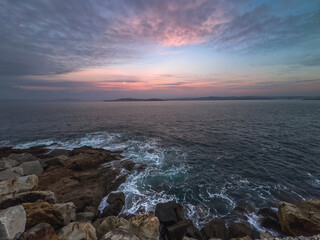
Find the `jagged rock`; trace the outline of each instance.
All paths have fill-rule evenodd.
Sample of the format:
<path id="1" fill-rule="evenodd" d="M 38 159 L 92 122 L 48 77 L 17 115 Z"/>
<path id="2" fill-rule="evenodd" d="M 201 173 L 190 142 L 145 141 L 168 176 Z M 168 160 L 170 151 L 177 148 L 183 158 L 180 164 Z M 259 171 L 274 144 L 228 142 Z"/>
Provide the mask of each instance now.
<path id="1" fill-rule="evenodd" d="M 236 238 L 231 238 L 231 240 L 252 240 L 252 238 L 248 236 L 244 236 L 246 237 Z"/>
<path id="2" fill-rule="evenodd" d="M 57 237 L 55 230 L 49 225 L 51 224 L 44 223 L 40 223 L 35 226 L 22 234 L 19 240 L 58 240 L 58 235 Z"/>
<path id="3" fill-rule="evenodd" d="M 68 159 L 68 157 L 64 155 L 60 155 L 62 156 L 53 157 L 48 159 L 41 159 L 40 161 L 41 165 L 43 168 L 47 168 L 51 166 L 58 165 L 63 165 Z"/>
<path id="4" fill-rule="evenodd" d="M 100 240 L 141 240 L 138 237 L 131 233 L 125 230 L 119 229 L 115 230 L 113 230 L 104 235 Z"/>
<path id="5" fill-rule="evenodd" d="M 37 160 L 35 161 L 30 161 L 22 163 L 19 167 L 21 167 L 23 169 L 23 173 L 24 175 L 39 174 L 43 172 L 43 169 L 39 161 Z"/>
<path id="6" fill-rule="evenodd" d="M 100 213 L 97 208 L 96 208 L 92 206 L 87 206 L 84 208 L 84 212 L 90 212 L 94 214 L 94 216 L 92 220 L 93 221 L 97 219 L 100 215 Z"/>
<path id="7" fill-rule="evenodd" d="M 122 209 L 124 205 L 124 203 L 120 200 L 116 200 L 115 202 L 109 205 L 104 208 L 101 215 L 104 217 L 113 216 L 118 216 Z"/>
<path id="8" fill-rule="evenodd" d="M 110 216 L 106 218 L 105 218 L 97 228 L 96 227 L 97 235 L 98 239 L 102 238 L 104 235 L 110 231 L 121 228 L 122 229 L 127 229 L 128 227 L 128 221 L 122 218 L 118 218 L 114 216 Z"/>
<path id="9" fill-rule="evenodd" d="M 57 157 L 62 155 L 67 156 L 69 156 L 69 151 L 68 151 L 64 149 L 55 149 L 51 151 L 48 155 L 51 157 Z"/>
<path id="10" fill-rule="evenodd" d="M 62 228 L 58 236 L 60 240 L 97 240 L 96 231 L 94 227 L 90 223 L 78 222 L 73 222 Z"/>
<path id="11" fill-rule="evenodd" d="M 240 238 L 248 236 L 251 236 L 251 228 L 249 223 L 245 222 L 240 222 L 242 223 L 232 223 L 230 224 L 228 229 L 229 231 L 229 236 L 232 238 Z"/>
<path id="12" fill-rule="evenodd" d="M 88 206 L 98 207 L 102 198 L 118 188 L 126 179 L 126 175 L 120 175 L 121 169 L 111 166 L 101 166 L 101 164 L 112 161 L 119 160 L 119 156 L 114 156 L 111 152 L 103 149 L 97 149 L 90 147 L 82 147 L 71 151 L 69 159 L 61 165 L 57 165 L 51 166 L 39 175 L 39 189 L 44 190 L 49 190 L 54 192 L 59 202 L 74 202 L 78 212 L 83 212 L 85 207 Z"/>
<path id="13" fill-rule="evenodd" d="M 17 167 L 8 168 L 0 172 L 0 180 L 6 180 L 15 179 L 20 177 L 24 175 L 25 175 L 23 171 L 23 168 L 19 166 Z"/>
<path id="14" fill-rule="evenodd" d="M 76 216 L 76 221 L 81 222 L 91 222 L 95 215 L 93 214 L 95 213 L 89 212 L 80 212 L 82 213 L 77 213 Z"/>
<path id="15" fill-rule="evenodd" d="M 7 158 L 2 158 L 0 161 L 0 171 L 5 170 L 5 169 L 14 167 L 19 165 L 19 164 L 16 160 Z"/>
<path id="16" fill-rule="evenodd" d="M 0 197 L 2 197 L 9 194 L 19 193 L 33 190 L 34 189 L 38 186 L 38 177 L 35 175 L 29 175 L 31 176 L 26 176 L 15 179 L 9 180 L 0 181 Z"/>
<path id="17" fill-rule="evenodd" d="M 191 220 L 184 220 L 176 223 L 167 227 L 167 234 L 170 240 L 182 240 L 185 235 L 187 232 L 188 227 L 193 226 L 193 224 Z"/>
<path id="18" fill-rule="evenodd" d="M 106 218 L 98 218 L 91 224 L 97 229 L 99 226 Z"/>
<path id="19" fill-rule="evenodd" d="M 110 204 L 112 204 L 119 200 L 120 201 L 124 204 L 125 204 L 125 196 L 123 192 L 118 192 L 116 193 L 110 193 L 110 195 L 108 197 L 107 202 Z"/>
<path id="20" fill-rule="evenodd" d="M 263 208 L 258 211 L 258 215 L 262 216 L 261 222 L 260 220 L 262 226 L 268 229 L 272 229 L 276 231 L 277 232 L 282 232 L 281 227 L 279 223 L 278 217 L 276 212 L 274 211 L 270 208 Z"/>
<path id="21" fill-rule="evenodd" d="M 288 235 L 293 236 L 311 236 L 316 235 L 320 233 L 320 200 L 311 200 L 309 201 L 301 202 L 294 205 L 289 203 L 283 202 L 279 202 L 278 215 L 280 224 L 283 232 Z"/>
<path id="22" fill-rule="evenodd" d="M 22 164 L 22 163 L 31 161 L 38 160 L 36 157 L 29 153 L 18 154 L 12 153 L 14 154 L 10 154 L 7 158 L 12 159 L 16 161 L 20 164 Z"/>
<path id="23" fill-rule="evenodd" d="M 227 238 L 227 231 L 226 226 L 224 221 L 220 219 L 215 219 L 205 225 L 201 230 L 201 232 L 205 239 L 214 238 L 228 239 Z"/>
<path id="24" fill-rule="evenodd" d="M 26 203 L 35 202 L 39 200 L 45 201 L 52 204 L 56 202 L 56 198 L 53 192 L 49 191 L 29 191 L 31 192 L 26 192 L 15 194 L 16 195 L 10 194 L 5 196 L 0 199 L 0 209 L 4 209 L 10 207 L 22 204 L 22 203 Z"/>
<path id="25" fill-rule="evenodd" d="M 9 240 L 16 239 L 23 233 L 25 229 L 26 219 L 26 213 L 23 207 L 21 206 L 17 206 L 6 209 L 0 212 L 0 239 L 3 240 Z"/>
<path id="26" fill-rule="evenodd" d="M 264 240 L 273 239 L 275 238 L 271 233 L 267 232 L 261 232 L 260 235 L 260 240 Z"/>
<path id="27" fill-rule="evenodd" d="M 53 228 L 57 229 L 64 225 L 68 224 L 71 220 L 75 220 L 75 207 L 73 203 L 50 204 L 46 202 L 37 202 L 33 203 L 26 203 L 22 204 L 27 214 L 27 223 L 26 225 L 28 229 L 40 223 L 45 222 L 50 224 Z"/>
<path id="28" fill-rule="evenodd" d="M 160 226 L 160 223 L 157 217 L 150 213 L 151 214 L 142 215 L 138 215 L 129 219 L 128 223 L 128 231 L 131 232 L 140 238 L 146 240 L 156 240 L 160 239 L 160 234 L 159 230 Z"/>
<path id="29" fill-rule="evenodd" d="M 160 203 L 156 205 L 155 214 L 158 218 L 160 222 L 166 226 L 168 226 L 176 223 L 179 221 L 183 220 L 182 206 L 174 201 L 169 201 L 171 202 L 164 203 Z"/>

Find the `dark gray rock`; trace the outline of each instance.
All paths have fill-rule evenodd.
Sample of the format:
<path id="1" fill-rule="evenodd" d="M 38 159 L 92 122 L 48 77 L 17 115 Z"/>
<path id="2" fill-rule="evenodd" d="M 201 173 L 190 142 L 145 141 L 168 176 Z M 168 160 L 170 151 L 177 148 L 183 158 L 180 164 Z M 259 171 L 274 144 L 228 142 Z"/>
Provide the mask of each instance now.
<path id="1" fill-rule="evenodd" d="M 35 161 L 30 161 L 22 163 L 20 166 L 23 170 L 23 174 L 26 175 L 39 174 L 43 172 L 43 169 L 40 163 L 41 162 L 37 160 Z"/>
<path id="2" fill-rule="evenodd" d="M 166 226 L 169 226 L 183 220 L 182 206 L 174 201 L 169 201 L 171 202 L 164 203 L 160 203 L 156 205 L 155 214 L 155 216 L 157 216 L 160 222 Z"/>
<path id="3" fill-rule="evenodd" d="M 251 227 L 249 223 L 247 222 L 242 222 L 240 223 L 232 223 L 230 224 L 228 229 L 229 231 L 229 236 L 232 238 L 240 238 L 248 236 L 251 236 Z"/>
<path id="4" fill-rule="evenodd" d="M 121 201 L 124 205 L 125 203 L 125 196 L 123 192 L 119 192 L 115 193 L 110 193 L 107 200 L 108 203 L 111 204 L 115 203 L 117 201 Z"/>
<path id="5" fill-rule="evenodd" d="M 188 227 L 192 226 L 193 224 L 191 220 L 184 220 L 176 223 L 167 227 L 167 233 L 169 240 L 182 240 L 185 235 L 186 235 Z"/>
<path id="6" fill-rule="evenodd" d="M 227 239 L 227 229 L 224 221 L 220 219 L 215 219 L 205 225 L 201 230 L 201 232 L 203 236 L 205 239 L 216 238 Z"/>

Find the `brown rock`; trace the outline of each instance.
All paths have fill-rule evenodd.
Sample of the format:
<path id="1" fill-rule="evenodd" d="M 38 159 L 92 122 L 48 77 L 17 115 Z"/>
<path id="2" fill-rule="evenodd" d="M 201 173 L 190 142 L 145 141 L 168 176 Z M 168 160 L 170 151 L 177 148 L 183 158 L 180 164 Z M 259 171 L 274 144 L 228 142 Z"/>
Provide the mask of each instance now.
<path id="1" fill-rule="evenodd" d="M 192 226 L 193 224 L 191 220 L 182 220 L 184 221 L 179 221 L 178 223 L 171 225 L 167 227 L 167 234 L 170 240 L 182 240 L 185 235 L 186 235 L 188 227 Z"/>
<path id="2" fill-rule="evenodd" d="M 78 222 L 73 222 L 62 228 L 60 233 L 59 234 L 59 240 L 97 240 L 95 228 L 90 223 Z"/>
<path id="3" fill-rule="evenodd" d="M 98 239 L 102 238 L 104 235 L 110 231 L 121 228 L 123 229 L 127 229 L 128 227 L 128 221 L 122 218 L 118 218 L 114 216 L 109 216 L 103 221 L 101 223 L 96 229 Z"/>
<path id="4" fill-rule="evenodd" d="M 229 226 L 228 231 L 229 229 L 229 234 L 231 238 L 240 238 L 248 236 L 251 236 L 251 228 L 249 223 L 245 222 L 240 222 L 242 223 L 231 223 Z"/>
<path id="5" fill-rule="evenodd" d="M 57 236 L 55 231 L 49 224 L 45 223 L 40 223 L 35 226 L 22 234 L 22 236 L 20 236 L 19 240 L 58 240 L 58 236 Z"/>
<path id="6" fill-rule="evenodd" d="M 228 239 L 227 238 L 227 231 L 226 226 L 224 221 L 220 219 L 215 219 L 205 225 L 201 230 L 201 232 L 203 235 L 205 239 L 214 238 Z"/>
<path id="7" fill-rule="evenodd" d="M 70 221 L 75 219 L 75 208 L 73 203 L 58 204 L 50 204 L 46 202 L 36 202 L 34 203 L 26 203 L 22 204 L 27 214 L 27 219 L 26 228 L 28 229 L 40 223 L 45 222 L 50 224 L 53 228 L 57 229 L 64 225 L 68 224 Z"/>
<path id="8" fill-rule="evenodd" d="M 125 230 L 119 229 L 115 230 L 113 230 L 109 232 L 100 239 L 101 240 L 141 240 L 138 237 L 131 233 Z"/>
<path id="9" fill-rule="evenodd" d="M 156 240 L 160 239 L 160 234 L 159 230 L 160 226 L 160 223 L 157 217 L 150 213 L 151 214 L 142 215 L 138 215 L 134 217 L 131 218 L 128 222 L 129 222 L 128 231 L 134 234 L 140 238 L 146 240 Z"/>
<path id="10" fill-rule="evenodd" d="M 311 200 L 309 201 L 301 202 L 294 205 L 289 203 L 283 202 L 279 202 L 278 215 L 280 224 L 283 232 L 291 236 L 311 236 L 316 235 L 320 233 L 320 200 Z"/>

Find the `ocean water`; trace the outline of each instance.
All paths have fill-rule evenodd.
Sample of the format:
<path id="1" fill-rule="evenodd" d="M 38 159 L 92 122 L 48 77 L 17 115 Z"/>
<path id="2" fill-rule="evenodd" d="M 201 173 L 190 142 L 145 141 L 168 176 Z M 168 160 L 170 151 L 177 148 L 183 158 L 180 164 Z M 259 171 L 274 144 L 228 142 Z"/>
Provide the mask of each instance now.
<path id="1" fill-rule="evenodd" d="M 13 146 L 21 148 L 44 144 L 51 148 L 66 148 L 70 149 L 86 145 L 113 150 L 121 150 L 125 159 L 147 163 L 147 170 L 130 175 L 127 180 L 119 189 L 126 194 L 126 204 L 122 213 L 152 212 L 157 203 L 175 200 L 183 204 L 185 208 L 185 216 L 193 220 L 196 226 L 200 227 L 215 217 L 231 219 L 233 209 L 240 203 L 245 202 L 256 208 L 271 206 L 275 208 L 280 200 L 294 202 L 311 198 L 320 198 L 320 101 L 308 101 L 296 100 L 278 101 L 187 101 L 153 102 L 105 102 L 75 103 L 0 103 L 0 146 Z M 264 230 L 259 224 L 257 214 L 248 214 L 249 221 L 259 230 Z M 103 200 L 100 207 L 105 206 Z"/>

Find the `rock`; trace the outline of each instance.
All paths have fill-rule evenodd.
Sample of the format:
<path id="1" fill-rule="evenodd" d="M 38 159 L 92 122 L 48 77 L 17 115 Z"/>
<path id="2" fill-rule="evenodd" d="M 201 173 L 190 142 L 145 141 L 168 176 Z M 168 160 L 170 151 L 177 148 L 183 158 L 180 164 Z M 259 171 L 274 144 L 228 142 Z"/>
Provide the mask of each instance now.
<path id="1" fill-rule="evenodd" d="M 125 196 L 123 192 L 118 192 L 116 193 L 110 193 L 110 195 L 108 197 L 107 202 L 110 204 L 112 204 L 119 200 L 120 201 L 124 204 L 125 204 Z"/>
<path id="2" fill-rule="evenodd" d="M 261 223 L 261 224 L 264 228 L 276 230 L 274 231 L 278 232 L 282 232 L 279 222 L 278 218 L 277 213 L 270 208 L 263 208 L 258 211 L 258 215 L 261 216 L 262 216 Z"/>
<path id="3" fill-rule="evenodd" d="M 16 239 L 23 233 L 25 229 L 26 219 L 26 213 L 23 207 L 21 206 L 17 206 L 6 209 L 0 212 L 0 239 L 3 240 L 7 240 Z"/>
<path id="4" fill-rule="evenodd" d="M 50 204 L 46 202 L 37 202 L 33 203 L 26 203 L 22 204 L 27 214 L 27 221 L 26 225 L 28 229 L 40 223 L 45 222 L 50 224 L 54 229 L 58 229 L 64 225 L 69 224 L 70 220 L 75 220 L 75 207 L 73 203 Z"/>
<path id="5" fill-rule="evenodd" d="M 97 228 L 96 230 L 98 239 L 102 238 L 104 235 L 110 231 L 121 228 L 123 229 L 127 229 L 128 227 L 128 221 L 122 218 L 118 218 L 114 216 L 110 216 L 106 218 L 102 222 Z"/>
<path id="6" fill-rule="evenodd" d="M 201 232 L 194 226 L 192 222 L 191 221 L 192 225 L 188 226 L 187 230 L 186 231 L 186 236 L 190 238 L 193 238 L 199 240 L 205 239 L 204 238 Z"/>
<path id="7" fill-rule="evenodd" d="M 100 226 L 99 225 L 107 218 L 99 218 L 95 220 L 92 224 L 96 229 Z"/>
<path id="8" fill-rule="evenodd" d="M 115 202 L 109 205 L 104 208 L 101 215 L 104 217 L 113 216 L 118 216 L 120 213 L 124 205 L 124 203 L 120 200 L 116 200 Z"/>
<path id="9" fill-rule="evenodd" d="M 252 238 L 248 236 L 244 236 L 246 237 L 236 238 L 231 238 L 231 240 L 252 240 Z"/>
<path id="10" fill-rule="evenodd" d="M 29 153 L 24 153 L 22 154 L 11 154 L 7 157 L 10 159 L 12 159 L 16 161 L 20 164 L 22 164 L 22 163 L 31 161 L 38 160 L 36 157 Z"/>
<path id="11" fill-rule="evenodd" d="M 49 167 L 50 166 L 58 165 L 62 165 L 70 158 L 66 157 L 68 156 L 63 155 L 59 156 L 47 159 L 42 159 L 41 161 L 41 165 L 45 168 Z"/>
<path id="12" fill-rule="evenodd" d="M 44 190 L 49 190 L 54 192 L 59 202 L 74 202 L 78 212 L 83 212 L 86 206 L 92 206 L 97 209 L 102 199 L 111 192 L 116 190 L 126 179 L 126 175 L 121 175 L 120 177 L 121 168 L 113 168 L 113 166 L 101 166 L 101 164 L 111 161 L 119 160 L 119 157 L 112 155 L 112 152 L 102 149 L 96 149 L 89 147 L 84 147 L 72 150 L 69 159 L 61 165 L 57 165 L 51 166 L 39 175 L 39 189 Z"/>
<path id="13" fill-rule="evenodd" d="M 0 172 L 0 180 L 6 180 L 15 179 L 20 177 L 24 175 L 25 175 L 23 171 L 22 167 L 14 167 L 12 168 L 8 168 Z"/>
<path id="14" fill-rule="evenodd" d="M 156 240 L 160 239 L 160 234 L 159 230 L 160 226 L 160 223 L 157 217 L 150 213 L 151 214 L 142 215 L 138 215 L 129 219 L 128 223 L 129 223 L 128 227 L 128 231 L 134 234 L 138 237 L 144 240 Z"/>
<path id="15" fill-rule="evenodd" d="M 316 235 L 320 233 L 320 200 L 311 200 L 309 201 L 301 202 L 294 205 L 289 203 L 283 202 L 279 202 L 278 215 L 279 221 L 283 232 L 288 235 L 293 236 L 311 236 Z"/>
<path id="16" fill-rule="evenodd" d="M 0 161 L 0 171 L 5 170 L 5 169 L 14 167 L 19 165 L 19 163 L 15 160 L 6 158 L 2 158 Z"/>
<path id="17" fill-rule="evenodd" d="M 58 236 L 57 236 L 55 231 L 49 224 L 45 223 L 40 223 L 35 226 L 22 234 L 19 240 L 58 240 Z"/>
<path id="18" fill-rule="evenodd" d="M 176 223 L 179 221 L 183 220 L 182 206 L 174 201 L 169 201 L 171 202 L 164 203 L 160 203 L 156 205 L 155 214 L 158 218 L 160 222 L 166 226 L 168 226 Z"/>
<path id="19" fill-rule="evenodd" d="M 48 155 L 51 157 L 57 157 L 62 155 L 67 156 L 69 156 L 69 151 L 68 151 L 64 149 L 55 149 L 51 151 Z"/>
<path id="20" fill-rule="evenodd" d="M 231 211 L 234 213 L 243 214 L 247 214 L 251 213 L 255 211 L 255 208 L 246 202 L 241 202 L 239 203 L 238 203 L 236 207 Z"/>
<path id="21" fill-rule="evenodd" d="M 184 238 L 183 236 L 183 240 L 198 240 L 194 238 L 190 238 L 185 236 Z"/>
<path id="22" fill-rule="evenodd" d="M 184 221 L 179 221 L 179 222 L 174 224 L 167 227 L 167 233 L 169 240 L 182 240 L 183 238 L 187 232 L 188 227 L 193 226 L 193 224 L 191 220 L 182 220 Z"/>
<path id="23" fill-rule="evenodd" d="M 5 196 L 0 199 L 0 209 L 4 209 L 10 207 L 22 204 L 22 203 L 26 203 L 35 202 L 39 200 L 45 201 L 52 204 L 56 202 L 56 198 L 53 192 L 49 191 L 29 191 L 31 192 L 26 192 L 15 194 L 16 195 L 10 194 Z"/>
<path id="24" fill-rule="evenodd" d="M 216 238 L 227 239 L 227 231 L 226 226 L 224 221 L 220 219 L 215 219 L 205 225 L 201 230 L 201 232 L 204 238 L 207 239 L 212 238 Z"/>
<path id="25" fill-rule="evenodd" d="M 9 194 L 19 193 L 33 190 L 34 189 L 38 186 L 38 177 L 35 175 L 29 175 L 31 176 L 26 176 L 11 180 L 0 181 L 0 197 L 2 197 Z"/>
<path id="26" fill-rule="evenodd" d="M 91 212 L 95 215 L 94 216 L 92 220 L 93 221 L 97 219 L 100 215 L 100 213 L 97 208 L 96 208 L 92 206 L 87 206 L 84 208 L 84 212 Z"/>
<path id="27" fill-rule="evenodd" d="M 249 223 L 245 222 L 240 222 L 242 223 L 232 223 L 230 224 L 228 229 L 229 231 L 229 236 L 232 238 L 240 238 L 248 236 L 251 236 L 251 228 Z"/>
<path id="28" fill-rule="evenodd" d="M 93 214 L 95 213 L 89 212 L 80 212 L 82 213 L 77 213 L 76 216 L 76 221 L 81 222 L 91 222 L 95 215 Z"/>
<path id="29" fill-rule="evenodd" d="M 261 232 L 260 235 L 260 240 L 264 240 L 273 239 L 275 238 L 271 233 L 267 232 Z"/>
<path id="30" fill-rule="evenodd" d="M 115 230 L 113 230 L 104 235 L 100 240 L 141 240 L 138 237 L 131 233 L 125 230 L 119 229 Z"/>
<path id="31" fill-rule="evenodd" d="M 73 222 L 62 228 L 58 236 L 59 238 L 59 240 L 97 240 L 95 228 L 89 223 L 79 222 Z"/>
<path id="32" fill-rule="evenodd" d="M 31 161 L 22 163 L 20 166 L 23 170 L 23 173 L 24 175 L 39 174 L 43 172 L 43 169 L 39 161 L 37 160 L 35 161 Z"/>

